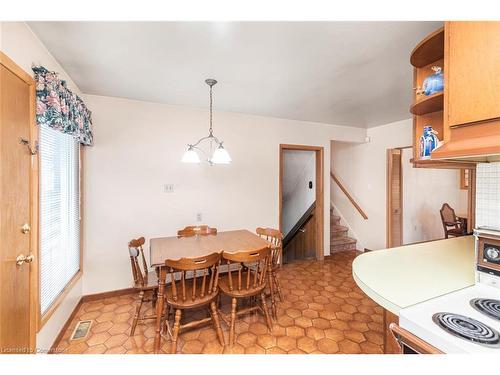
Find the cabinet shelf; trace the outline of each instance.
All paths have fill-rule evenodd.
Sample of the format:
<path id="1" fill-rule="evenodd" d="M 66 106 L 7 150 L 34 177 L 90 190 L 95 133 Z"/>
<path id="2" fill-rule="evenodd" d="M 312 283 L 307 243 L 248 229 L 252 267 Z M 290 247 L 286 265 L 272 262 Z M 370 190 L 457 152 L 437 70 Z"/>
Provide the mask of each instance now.
<path id="1" fill-rule="evenodd" d="M 434 112 L 443 110 L 443 92 L 440 92 L 426 97 L 418 101 L 410 107 L 410 112 L 415 115 L 423 115 L 428 114 Z"/>
<path id="2" fill-rule="evenodd" d="M 444 56 L 444 27 L 437 30 L 429 35 L 416 46 L 412 52 L 410 58 L 410 62 L 413 66 L 417 68 L 421 68 L 427 65 L 443 58 Z"/>

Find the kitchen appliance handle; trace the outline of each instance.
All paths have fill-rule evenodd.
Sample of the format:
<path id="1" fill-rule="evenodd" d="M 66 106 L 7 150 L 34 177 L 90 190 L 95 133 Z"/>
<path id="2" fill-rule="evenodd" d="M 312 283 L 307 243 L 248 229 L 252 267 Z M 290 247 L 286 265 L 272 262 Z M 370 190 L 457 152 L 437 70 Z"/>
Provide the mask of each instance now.
<path id="1" fill-rule="evenodd" d="M 400 352 L 403 353 L 403 345 L 407 346 L 416 352 L 422 354 L 443 354 L 443 352 L 406 330 L 401 327 L 395 323 L 391 323 L 389 326 L 392 335 L 398 344 L 400 348 Z"/>

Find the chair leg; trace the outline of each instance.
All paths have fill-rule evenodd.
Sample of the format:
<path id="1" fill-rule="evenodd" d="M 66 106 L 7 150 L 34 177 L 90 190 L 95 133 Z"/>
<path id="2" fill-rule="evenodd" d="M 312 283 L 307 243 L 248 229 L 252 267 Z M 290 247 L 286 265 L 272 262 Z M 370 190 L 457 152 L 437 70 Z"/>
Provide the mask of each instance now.
<path id="1" fill-rule="evenodd" d="M 272 324 L 271 317 L 270 317 L 266 301 L 265 297 L 265 293 L 262 293 L 261 296 L 262 309 L 266 319 L 266 321 L 269 331 L 272 331 Z"/>
<path id="2" fill-rule="evenodd" d="M 269 267 L 268 272 L 268 283 L 270 291 L 271 306 L 272 312 L 274 319 L 277 319 L 276 303 L 275 299 L 275 295 L 273 277 L 273 272 L 271 268 L 272 267 Z"/>
<path id="3" fill-rule="evenodd" d="M 140 291 L 139 296 L 140 300 L 136 308 L 136 311 L 134 316 L 130 333 L 130 336 L 133 336 L 135 334 L 135 330 L 138 323 L 139 318 L 142 305 L 144 301 L 144 291 Z"/>
<path id="4" fill-rule="evenodd" d="M 230 330 L 229 337 L 229 345 L 232 347 L 234 345 L 235 337 L 235 327 L 236 313 L 237 303 L 237 299 L 233 297 L 232 299 L 231 312 Z"/>
<path id="5" fill-rule="evenodd" d="M 156 308 L 157 298 L 157 291 L 156 289 L 152 291 L 152 306 L 154 310 Z"/>
<path id="6" fill-rule="evenodd" d="M 215 302 L 211 302 L 210 305 L 211 315 L 216 332 L 220 343 L 224 348 L 225 344 L 225 343 L 223 334 L 217 309 Z"/>
<path id="7" fill-rule="evenodd" d="M 179 333 L 180 327 L 180 323 L 182 312 L 182 310 L 178 309 L 177 309 L 175 313 L 175 320 L 173 330 L 171 348 L 171 354 L 175 354 L 177 350 L 177 341 Z"/>
<path id="8" fill-rule="evenodd" d="M 274 283 L 276 287 L 278 294 L 280 302 L 283 302 L 284 300 L 282 294 L 281 288 L 276 274 L 277 273 L 273 272 L 273 277 Z"/>

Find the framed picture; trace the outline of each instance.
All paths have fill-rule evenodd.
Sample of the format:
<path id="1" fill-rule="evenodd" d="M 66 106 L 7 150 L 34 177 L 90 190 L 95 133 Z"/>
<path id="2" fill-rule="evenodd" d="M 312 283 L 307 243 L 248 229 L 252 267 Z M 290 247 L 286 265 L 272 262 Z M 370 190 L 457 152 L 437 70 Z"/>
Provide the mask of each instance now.
<path id="1" fill-rule="evenodd" d="M 469 189 L 470 177 L 470 170 L 468 169 L 461 169 L 460 172 L 460 189 L 464 190 L 468 190 Z"/>

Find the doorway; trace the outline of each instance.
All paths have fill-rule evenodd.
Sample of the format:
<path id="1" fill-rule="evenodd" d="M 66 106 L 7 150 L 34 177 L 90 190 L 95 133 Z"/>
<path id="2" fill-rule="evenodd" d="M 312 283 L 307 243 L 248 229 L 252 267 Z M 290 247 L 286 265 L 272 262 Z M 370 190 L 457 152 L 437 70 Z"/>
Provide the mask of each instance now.
<path id="1" fill-rule="evenodd" d="M 431 167 L 414 167 L 412 160 L 413 156 L 413 148 L 409 146 L 387 150 L 387 231 L 386 244 L 388 248 L 415 243 L 431 241 L 444 238 L 444 233 L 440 213 L 443 203 L 447 203 L 454 209 L 457 216 L 467 221 L 467 233 L 471 232 L 475 224 L 475 167 L 469 163 L 436 163 Z M 462 181 L 464 175 L 468 177 L 466 181 Z"/>
<path id="2" fill-rule="evenodd" d="M 279 199 L 279 225 L 284 237 L 283 244 L 283 258 L 285 263 L 301 259 L 314 258 L 321 261 L 324 257 L 324 251 L 323 238 L 324 234 L 323 167 L 323 147 L 315 146 L 281 144 L 280 148 Z"/>
<path id="3" fill-rule="evenodd" d="M 36 150 L 37 130 L 35 126 L 35 82 L 32 78 L 4 54 L 0 52 L 0 103 L 2 110 L 0 116 L 0 137 L 1 141 L 0 154 L 0 213 L 0 236 L 1 240 L 0 247 L 0 349 L 2 353 L 23 354 L 33 353 L 35 346 L 37 301 L 38 293 L 38 260 L 37 256 L 38 238 L 38 177 L 37 173 L 38 159 Z"/>

